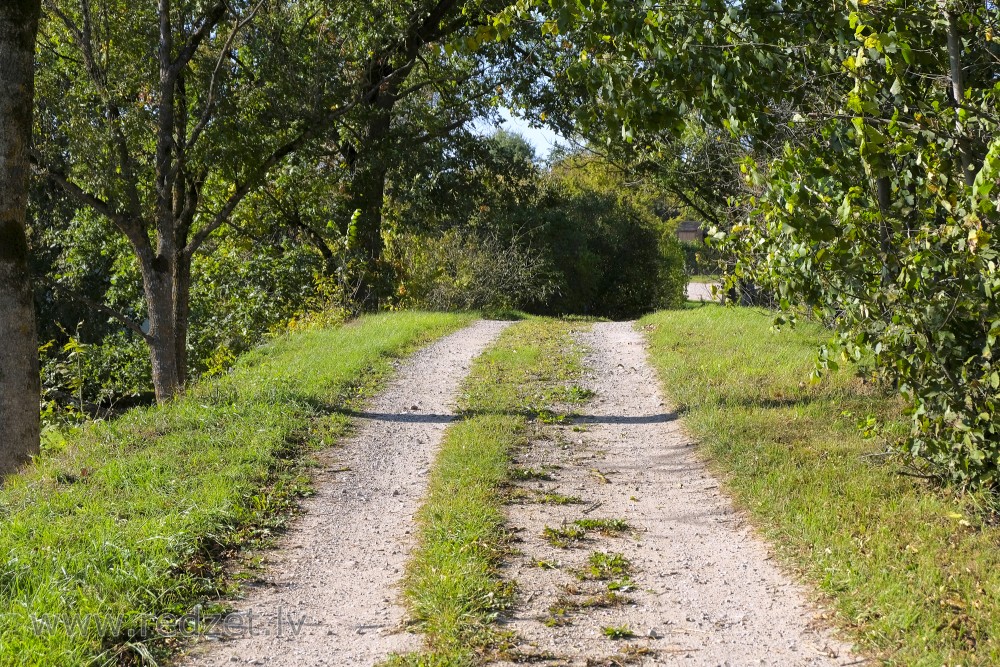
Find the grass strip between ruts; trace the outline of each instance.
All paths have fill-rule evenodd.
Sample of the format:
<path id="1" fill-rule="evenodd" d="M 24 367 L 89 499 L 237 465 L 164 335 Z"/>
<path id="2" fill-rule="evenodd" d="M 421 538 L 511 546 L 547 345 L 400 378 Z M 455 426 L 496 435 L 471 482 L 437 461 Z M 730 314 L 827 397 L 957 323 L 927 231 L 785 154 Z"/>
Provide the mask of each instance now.
<path id="1" fill-rule="evenodd" d="M 504 521 L 505 488 L 509 480 L 512 450 L 525 440 L 533 418 L 551 419 L 550 406 L 571 399 L 569 386 L 581 371 L 581 351 L 570 339 L 571 330 L 580 326 L 552 319 L 529 319 L 513 325 L 475 362 L 463 386 L 462 417 L 448 428 L 430 475 L 428 495 L 419 515 L 419 546 L 408 566 L 405 591 L 415 624 L 426 636 L 426 651 L 392 658 L 389 664 L 415 666 L 470 665 L 503 648 L 506 638 L 491 622 L 513 601 L 513 583 L 502 581 L 497 571 L 508 549 L 509 538 Z"/>

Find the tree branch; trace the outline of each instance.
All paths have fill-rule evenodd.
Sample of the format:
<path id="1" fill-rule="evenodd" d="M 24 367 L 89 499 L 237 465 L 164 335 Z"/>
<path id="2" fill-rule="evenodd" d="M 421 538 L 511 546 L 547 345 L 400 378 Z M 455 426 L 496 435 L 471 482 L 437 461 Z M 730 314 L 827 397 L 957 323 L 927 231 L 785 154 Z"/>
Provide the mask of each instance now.
<path id="1" fill-rule="evenodd" d="M 170 65 L 171 70 L 176 74 L 190 61 L 201 44 L 211 33 L 229 10 L 226 2 L 218 2 L 207 11 L 200 26 L 191 36 Z"/>
<path id="2" fill-rule="evenodd" d="M 121 233 L 125 235 L 132 243 L 139 253 L 142 260 L 144 251 L 152 252 L 148 236 L 139 223 L 130 220 L 116 211 L 110 203 L 84 190 L 61 171 L 44 165 L 41 156 L 36 150 L 32 149 L 29 153 L 30 163 L 47 178 L 58 185 L 68 194 L 77 201 L 109 219 Z"/>
<path id="3" fill-rule="evenodd" d="M 271 153 L 251 174 L 242 184 L 238 184 L 223 206 L 208 223 L 197 232 L 183 251 L 188 257 L 193 256 L 212 233 L 228 220 L 239 204 L 254 188 L 260 184 L 272 168 L 318 134 L 319 123 L 314 123 L 306 130 Z"/>
<path id="4" fill-rule="evenodd" d="M 238 20 L 236 25 L 231 32 L 220 52 L 210 80 L 207 101 L 203 112 L 195 127 L 192 131 L 187 143 L 190 148 L 195 145 L 211 117 L 211 113 L 214 106 L 214 97 L 218 73 L 225 58 L 231 47 L 232 43 L 237 35 L 245 26 L 249 24 L 263 5 L 265 0 L 261 0 L 243 19 Z"/>

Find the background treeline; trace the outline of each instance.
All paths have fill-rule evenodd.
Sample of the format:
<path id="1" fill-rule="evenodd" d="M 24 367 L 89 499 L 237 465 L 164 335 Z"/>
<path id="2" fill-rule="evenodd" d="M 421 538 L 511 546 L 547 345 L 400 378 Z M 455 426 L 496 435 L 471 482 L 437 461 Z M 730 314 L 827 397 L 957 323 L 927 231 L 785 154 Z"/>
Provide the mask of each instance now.
<path id="1" fill-rule="evenodd" d="M 629 181 L 624 171 L 588 150 L 561 154 L 543 166 L 524 142 L 508 135 L 482 136 L 499 107 L 546 95 L 534 24 L 528 20 L 499 34 L 489 23 L 517 4 L 500 0 L 422 0 L 414 3 L 295 0 L 124 2 L 117 0 L 44 0 L 36 53 L 35 126 L 31 158 L 34 169 L 28 235 L 39 300 L 44 405 L 52 415 L 69 409 L 88 414 L 138 401 L 169 400 L 195 375 L 220 372 L 267 333 L 320 311 L 346 316 L 364 310 L 398 307 L 508 309 L 629 317 L 682 300 L 681 259 L 670 231 L 680 205 L 667 192 Z"/>
<path id="2" fill-rule="evenodd" d="M 832 2 L 713 1 L 650 3 L 551 0 L 539 14 L 507 12 L 497 23 L 511 26 L 534 15 L 553 63 L 545 112 L 605 138 L 634 169 L 646 172 L 714 227 L 713 240 L 735 256 L 729 284 L 748 283 L 776 296 L 784 322 L 804 315 L 818 319 L 836 331 L 818 359 L 821 371 L 845 360 L 858 361 L 872 379 L 899 391 L 908 404 L 913 427 L 902 449 L 926 474 L 964 484 L 995 484 L 1000 464 L 1000 366 L 996 362 L 1000 315 L 997 243 L 1000 167 L 1000 8 L 991 0 L 887 0 Z M 581 103 L 590 96 L 603 101 L 597 106 Z"/>
<path id="3" fill-rule="evenodd" d="M 192 373 L 219 369 L 264 331 L 322 301 L 348 309 L 413 306 L 508 308 L 626 316 L 679 299 L 677 251 L 665 230 L 678 214 L 706 221 L 729 266 L 731 283 L 775 299 L 785 321 L 804 315 L 821 320 L 835 332 L 819 357 L 820 370 L 851 359 L 875 382 L 900 392 L 910 407 L 913 428 L 902 450 L 929 475 L 967 484 L 994 484 L 1000 463 L 1000 367 L 994 361 L 1000 318 L 996 246 L 1000 168 L 1000 20 L 993 0 L 782 1 L 460 0 L 325 3 L 317 0 L 230 2 L 191 0 L 134 6 L 109 0 L 48 0 L 38 46 L 33 249 L 48 284 L 42 303 L 68 309 L 69 291 L 102 304 L 109 323 L 78 312 L 47 317 L 54 361 L 46 374 L 71 395 L 85 358 L 72 343 L 77 321 L 87 320 L 78 339 L 101 347 L 94 378 L 130 377 L 127 392 L 150 386 L 161 401 L 177 393 Z M 491 145 L 469 131 L 474 118 L 489 117 L 497 105 L 510 106 L 588 143 L 589 154 L 561 156 L 542 169 L 502 137 Z"/>
<path id="4" fill-rule="evenodd" d="M 443 310 L 481 310 L 491 314 L 520 309 L 539 314 L 578 314 L 626 318 L 683 303 L 684 258 L 675 233 L 676 210 L 662 191 L 626 181 L 626 173 L 588 151 L 558 151 L 543 164 L 523 137 L 501 131 L 489 136 L 453 131 L 443 145 L 399 164 L 386 174 L 380 307 Z M 341 232 L 337 217 L 339 186 L 324 173 L 291 161 L 279 174 L 287 182 L 265 183 L 234 215 L 232 225 L 216 233 L 212 253 L 195 257 L 192 267 L 187 362 L 191 377 L 219 374 L 270 333 L 351 316 L 361 310 L 359 259 L 350 247 L 349 229 Z M 34 216 L 29 228 L 36 274 L 46 278 L 38 287 L 45 418 L 54 421 L 105 415 L 154 399 L 148 345 L 114 313 L 126 313 L 143 327 L 149 322 L 138 268 L 125 240 L 109 233 L 106 221 L 57 197 L 40 181 L 32 200 Z"/>

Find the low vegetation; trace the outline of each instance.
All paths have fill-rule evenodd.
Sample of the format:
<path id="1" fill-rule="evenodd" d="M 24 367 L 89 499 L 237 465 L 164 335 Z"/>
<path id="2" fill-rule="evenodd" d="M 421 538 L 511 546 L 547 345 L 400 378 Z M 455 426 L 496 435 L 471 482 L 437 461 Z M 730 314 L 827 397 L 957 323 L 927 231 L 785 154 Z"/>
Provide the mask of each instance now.
<path id="1" fill-rule="evenodd" d="M 686 426 L 701 443 L 701 452 L 721 474 L 730 493 L 791 565 L 830 599 L 840 623 L 860 645 L 892 665 L 971 665 L 1000 663 L 1000 603 L 994 593 L 1000 586 L 1000 538 L 994 497 L 984 494 L 958 494 L 921 479 L 887 448 L 907 431 L 900 399 L 876 388 L 846 368 L 810 384 L 817 346 L 828 334 L 809 322 L 780 332 L 771 331 L 773 314 L 756 310 L 707 306 L 681 311 L 658 313 L 641 321 L 651 343 L 651 356 L 676 410 L 684 416 Z M 870 439 L 863 438 L 859 423 L 869 432 Z"/>
<path id="2" fill-rule="evenodd" d="M 568 548 L 575 544 L 583 541 L 586 537 L 586 530 L 578 526 L 572 524 L 553 528 L 549 526 L 544 527 L 542 535 L 551 545 L 560 548 Z"/>
<path id="3" fill-rule="evenodd" d="M 580 577 L 584 579 L 607 580 L 627 577 L 632 571 L 632 564 L 622 553 L 608 553 L 597 551 L 590 555 L 586 566 L 580 573 Z"/>
<path id="4" fill-rule="evenodd" d="M 412 312 L 366 317 L 339 328 L 311 330 L 283 337 L 243 358 L 228 375 L 197 385 L 185 397 L 160 408 L 136 409 L 119 419 L 64 432 L 50 432 L 46 449 L 31 469 L 7 479 L 0 496 L 3 529 L 0 533 L 0 663 L 7 665 L 82 665 L 126 663 L 138 655 L 155 656 L 170 649 L 172 639 L 152 626 L 159 617 L 188 614 L 195 603 L 216 599 L 231 590 L 234 580 L 223 575 L 222 560 L 242 551 L 267 544 L 295 509 L 297 496 L 309 493 L 308 452 L 331 445 L 347 426 L 347 418 L 335 411 L 372 392 L 391 369 L 391 360 L 469 321 L 471 316 Z"/>
<path id="5" fill-rule="evenodd" d="M 604 536 L 614 536 L 627 531 L 631 530 L 631 527 L 625 520 L 616 518 L 585 518 L 574 521 L 574 524 L 586 531 L 591 531 L 596 532 Z"/>
<path id="6" fill-rule="evenodd" d="M 588 593 L 573 589 L 569 589 L 565 595 L 561 595 L 548 609 L 548 614 L 542 622 L 548 627 L 555 627 L 573 625 L 573 616 L 587 610 L 602 609 L 617 607 L 630 603 L 632 599 L 613 591 L 604 591 L 597 593 Z"/>
<path id="7" fill-rule="evenodd" d="M 626 625 L 620 626 L 612 626 L 602 627 L 602 633 L 607 637 L 615 640 L 630 639 L 636 636 L 634 632 Z"/>
<path id="8" fill-rule="evenodd" d="M 419 546 L 413 556 L 406 575 L 405 592 L 415 622 L 426 635 L 426 652 L 393 657 L 391 665 L 471 665 L 476 655 L 501 648 L 505 639 L 491 623 L 513 601 L 513 586 L 501 578 L 497 569 L 507 552 L 508 539 L 503 511 L 508 483 L 519 473 L 523 479 L 537 479 L 536 470 L 529 474 L 511 467 L 511 452 L 525 437 L 530 415 L 540 413 L 539 399 L 553 385 L 570 383 L 580 371 L 580 360 L 567 335 L 574 325 L 554 320 L 530 319 L 510 327 L 493 347 L 476 360 L 464 385 L 464 418 L 448 428 L 431 474 L 427 499 L 419 514 Z"/>

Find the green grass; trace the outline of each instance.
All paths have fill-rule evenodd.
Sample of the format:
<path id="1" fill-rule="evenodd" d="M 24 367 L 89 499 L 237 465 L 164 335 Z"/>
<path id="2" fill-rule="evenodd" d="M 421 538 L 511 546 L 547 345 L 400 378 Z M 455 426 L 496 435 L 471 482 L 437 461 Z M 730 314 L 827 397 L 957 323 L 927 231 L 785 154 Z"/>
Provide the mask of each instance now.
<path id="1" fill-rule="evenodd" d="M 631 603 L 632 599 L 614 591 L 605 591 L 593 594 L 584 594 L 577 590 L 570 590 L 567 595 L 561 595 L 548 609 L 548 615 L 541 620 L 548 627 L 559 627 L 572 625 L 574 616 L 583 611 L 619 607 Z"/>
<path id="2" fill-rule="evenodd" d="M 569 548 L 586 540 L 589 532 L 596 532 L 607 537 L 616 536 L 631 529 L 630 525 L 621 519 L 586 518 L 555 528 L 545 525 L 542 535 L 549 543 L 558 548 Z"/>
<path id="3" fill-rule="evenodd" d="M 906 429 L 898 400 L 867 387 L 849 372 L 836 373 L 817 384 L 808 383 L 816 348 L 829 334 L 810 324 L 777 333 L 771 330 L 771 315 L 755 310 L 709 307 L 660 313 L 644 318 L 654 360 L 670 398 L 683 415 L 688 429 L 701 441 L 700 451 L 721 474 L 731 495 L 778 548 L 785 561 L 828 598 L 842 624 L 863 649 L 892 665 L 924 666 L 1000 664 L 1000 533 L 989 497 L 957 495 L 904 474 L 901 462 L 884 456 L 885 442 L 862 439 L 856 424 L 872 415 L 888 423 L 886 438 L 898 437 Z"/>
<path id="4" fill-rule="evenodd" d="M 722 277 L 718 275 L 698 274 L 688 276 L 688 282 L 701 283 L 717 283 L 721 282 Z"/>
<path id="5" fill-rule="evenodd" d="M 545 526 L 542 535 L 552 546 L 565 549 L 573 545 L 586 539 L 587 532 L 584 528 L 571 524 L 556 528 Z"/>
<path id="6" fill-rule="evenodd" d="M 632 573 L 632 564 L 622 553 L 607 553 L 598 551 L 592 553 L 588 558 L 587 565 L 580 571 L 579 576 L 583 579 L 608 580 L 626 577 Z"/>
<path id="7" fill-rule="evenodd" d="M 621 626 L 612 626 L 602 627 L 602 633 L 607 637 L 614 640 L 630 639 L 636 637 L 636 634 L 626 624 Z"/>
<path id="8" fill-rule="evenodd" d="M 563 494 L 558 492 L 551 492 L 541 494 L 536 501 L 542 504 L 563 505 L 582 504 L 583 500 L 579 496 Z"/>
<path id="9" fill-rule="evenodd" d="M 170 638 L 142 636 L 140 630 L 157 615 L 188 613 L 196 602 L 214 599 L 232 590 L 233 578 L 224 576 L 221 562 L 228 556 L 267 544 L 294 510 L 298 496 L 309 492 L 307 453 L 330 443 L 344 430 L 347 418 L 334 412 L 369 392 L 391 371 L 390 359 L 470 321 L 470 316 L 416 313 L 370 316 L 334 329 L 306 331 L 284 337 L 244 357 L 228 375 L 196 386 L 184 397 L 164 407 L 134 410 L 116 421 L 93 424 L 68 434 L 49 433 L 46 449 L 34 467 L 8 479 L 0 495 L 0 665 L 106 665 L 136 661 L 136 655 L 162 655 L 172 650 Z"/>
<path id="10" fill-rule="evenodd" d="M 475 362 L 464 386 L 464 418 L 449 427 L 431 473 L 427 499 L 419 514 L 419 546 L 408 567 L 405 590 L 414 621 L 426 637 L 426 652 L 392 657 L 391 665 L 473 665 L 481 654 L 502 650 L 506 637 L 493 626 L 494 619 L 513 601 L 513 585 L 501 579 L 498 569 L 508 551 L 509 538 L 504 517 L 505 488 L 515 473 L 510 453 L 525 440 L 530 415 L 539 413 L 538 398 L 548 387 L 571 382 L 580 372 L 580 355 L 569 343 L 570 324 L 552 320 L 528 319 L 513 326 Z"/>
<path id="11" fill-rule="evenodd" d="M 605 536 L 613 536 L 631 530 L 631 526 L 623 519 L 600 518 L 585 518 L 574 521 L 574 524 L 588 532 L 593 531 Z"/>

